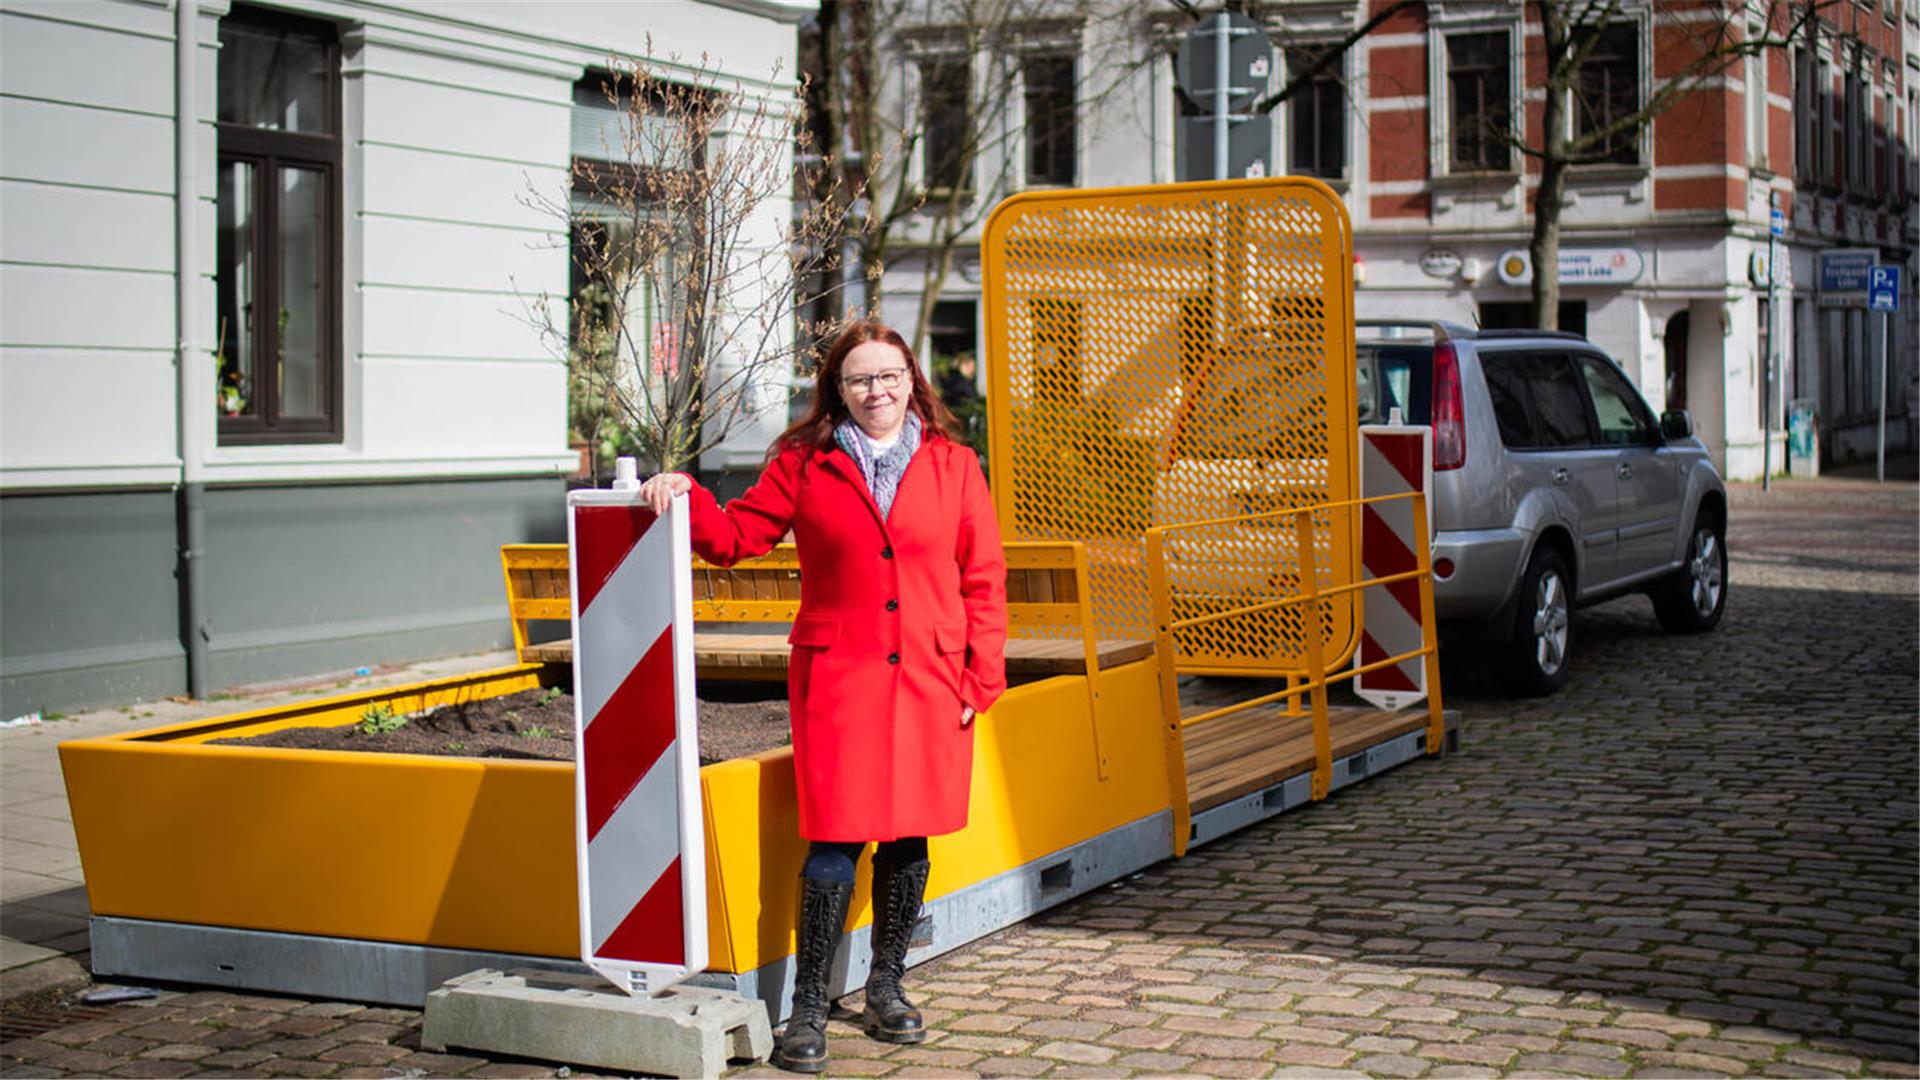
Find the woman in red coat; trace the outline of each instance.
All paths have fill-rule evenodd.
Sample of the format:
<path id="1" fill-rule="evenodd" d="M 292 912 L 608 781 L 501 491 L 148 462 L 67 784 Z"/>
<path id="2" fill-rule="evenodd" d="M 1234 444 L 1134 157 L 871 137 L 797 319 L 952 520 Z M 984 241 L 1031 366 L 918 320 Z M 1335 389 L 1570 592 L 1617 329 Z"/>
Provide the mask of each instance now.
<path id="1" fill-rule="evenodd" d="M 1005 566 L 995 514 L 980 466 L 897 331 L 863 320 L 840 334 L 819 370 L 810 412 L 777 440 L 757 484 L 724 507 L 684 473 L 655 475 L 641 489 L 658 512 L 676 493 L 690 492 L 692 544 L 701 557 L 722 566 L 766 552 L 791 529 L 802 565 L 800 606 L 790 637 L 789 693 L 801 835 L 812 842 L 803 872 L 793 1012 L 775 1050 L 774 1063 L 795 1072 L 825 1069 L 828 977 L 853 887 L 856 858 L 866 842 L 875 842 L 873 963 L 866 989 L 865 1030 L 875 1039 L 906 1044 L 925 1040 L 922 1018 L 899 987 L 907 949 L 927 881 L 926 837 L 960 830 L 967 821 L 973 719 L 1004 690 Z"/>

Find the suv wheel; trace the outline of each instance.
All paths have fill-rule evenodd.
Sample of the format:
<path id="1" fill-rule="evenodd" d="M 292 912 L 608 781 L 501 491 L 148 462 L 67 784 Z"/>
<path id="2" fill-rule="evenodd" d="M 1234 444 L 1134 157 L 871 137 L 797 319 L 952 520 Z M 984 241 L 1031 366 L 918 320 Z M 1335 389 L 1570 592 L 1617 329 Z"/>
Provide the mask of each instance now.
<path id="1" fill-rule="evenodd" d="M 1528 565 L 1517 601 L 1516 623 L 1509 643 L 1508 666 L 1512 688 L 1526 695 L 1542 695 L 1555 692 L 1565 685 L 1571 650 L 1571 580 L 1562 556 L 1551 548 L 1537 548 Z"/>
<path id="2" fill-rule="evenodd" d="M 1720 620 L 1727 598 L 1727 556 L 1722 526 L 1716 518 L 1702 515 L 1689 541 L 1683 565 L 1651 593 L 1657 618 L 1664 629 L 1674 633 L 1699 633 L 1712 630 Z"/>

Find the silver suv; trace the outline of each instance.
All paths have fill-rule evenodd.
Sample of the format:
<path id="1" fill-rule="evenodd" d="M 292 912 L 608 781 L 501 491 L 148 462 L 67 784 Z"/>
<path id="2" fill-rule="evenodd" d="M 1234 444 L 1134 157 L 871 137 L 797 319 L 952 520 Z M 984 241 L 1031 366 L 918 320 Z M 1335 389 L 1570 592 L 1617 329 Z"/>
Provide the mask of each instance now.
<path id="1" fill-rule="evenodd" d="M 1433 425 L 1434 592 L 1437 616 L 1453 630 L 1471 628 L 1496 644 L 1515 690 L 1549 694 L 1564 684 L 1572 649 L 1570 608 L 1636 591 L 1649 594 L 1661 625 L 1672 632 L 1708 632 L 1722 618 L 1727 591 L 1725 488 L 1685 411 L 1669 411 L 1657 419 L 1632 384 L 1608 356 L 1578 334 L 1538 330 L 1476 330 L 1451 323 L 1359 322 L 1357 383 L 1362 423 L 1384 422 L 1397 407 L 1407 422 Z"/>

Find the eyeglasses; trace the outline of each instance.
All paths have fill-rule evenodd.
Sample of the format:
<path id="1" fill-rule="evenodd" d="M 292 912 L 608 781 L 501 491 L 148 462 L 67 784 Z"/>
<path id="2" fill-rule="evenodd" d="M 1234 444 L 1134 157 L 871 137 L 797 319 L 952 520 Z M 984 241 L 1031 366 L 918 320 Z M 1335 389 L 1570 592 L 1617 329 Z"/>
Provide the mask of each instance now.
<path id="1" fill-rule="evenodd" d="M 901 386 L 907 375 L 907 368 L 896 368 L 873 374 L 856 376 L 842 377 L 841 384 L 848 389 L 863 394 L 871 394 L 877 388 L 889 391 L 896 390 Z"/>

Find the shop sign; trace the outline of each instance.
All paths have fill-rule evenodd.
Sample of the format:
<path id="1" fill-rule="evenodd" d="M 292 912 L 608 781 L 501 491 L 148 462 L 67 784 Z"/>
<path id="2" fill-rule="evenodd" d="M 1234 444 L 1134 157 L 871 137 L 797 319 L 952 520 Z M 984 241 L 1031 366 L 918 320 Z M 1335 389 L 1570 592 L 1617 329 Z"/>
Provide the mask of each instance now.
<path id="1" fill-rule="evenodd" d="M 1422 254 L 1420 260 L 1421 271 L 1429 276 L 1439 278 L 1451 278 L 1460 272 L 1463 264 L 1462 256 L 1458 252 L 1445 248 L 1430 248 Z"/>
<path id="2" fill-rule="evenodd" d="M 1644 268 L 1644 259 L 1637 250 L 1629 248 L 1566 248 L 1559 252 L 1559 280 L 1561 284 L 1582 285 L 1624 285 L 1637 280 Z M 1511 249 L 1502 254 L 1497 263 L 1497 270 L 1502 280 L 1509 285 L 1527 285 L 1533 280 L 1530 254 L 1522 249 Z"/>
<path id="3" fill-rule="evenodd" d="M 1819 307 L 1866 308 L 1869 278 L 1872 268 L 1878 263 L 1878 252 L 1874 249 L 1840 249 L 1821 252 L 1818 257 L 1819 275 Z"/>

